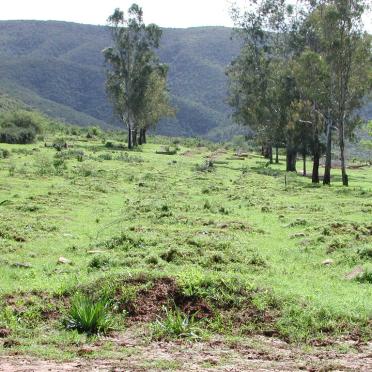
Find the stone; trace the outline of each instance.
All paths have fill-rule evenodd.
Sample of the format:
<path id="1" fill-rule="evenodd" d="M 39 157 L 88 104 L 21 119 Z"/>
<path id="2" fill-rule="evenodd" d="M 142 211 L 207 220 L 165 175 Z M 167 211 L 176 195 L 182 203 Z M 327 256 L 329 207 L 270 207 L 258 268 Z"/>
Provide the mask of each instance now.
<path id="1" fill-rule="evenodd" d="M 301 238 L 306 237 L 306 234 L 302 232 L 297 233 L 293 234 L 289 237 L 292 239 Z"/>
<path id="2" fill-rule="evenodd" d="M 329 266 L 327 265 L 332 265 L 334 262 L 334 260 L 332 259 L 327 259 L 323 261 L 322 264 L 322 265 Z"/>
<path id="3" fill-rule="evenodd" d="M 364 271 L 363 267 L 359 266 L 357 266 L 350 272 L 345 275 L 345 279 L 349 280 L 353 280 L 359 277 Z"/>
<path id="4" fill-rule="evenodd" d="M 57 262 L 57 264 L 72 264 L 72 261 L 66 258 L 61 256 L 61 258 L 60 256 Z"/>

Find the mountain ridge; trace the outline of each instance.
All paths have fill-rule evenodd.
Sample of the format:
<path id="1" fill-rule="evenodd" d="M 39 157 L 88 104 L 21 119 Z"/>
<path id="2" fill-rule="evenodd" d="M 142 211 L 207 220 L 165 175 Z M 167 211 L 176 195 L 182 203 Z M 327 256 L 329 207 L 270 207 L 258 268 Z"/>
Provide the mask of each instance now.
<path id="1" fill-rule="evenodd" d="M 95 123 L 102 125 L 120 125 L 115 120 L 104 87 L 104 59 L 100 51 L 111 44 L 110 35 L 106 26 L 99 26 L 59 21 L 0 21 L 0 76 L 2 81 L 8 81 L 8 84 L 0 84 L 0 90 L 9 94 L 9 81 L 18 87 L 12 91 L 16 98 L 26 95 L 31 106 L 33 101 L 37 101 L 36 108 L 43 112 L 48 111 L 48 102 L 54 102 L 53 116 L 59 118 L 65 116 L 64 110 L 68 108 L 73 111 L 65 119 L 81 125 L 87 125 L 88 117 L 95 119 Z M 217 127 L 224 133 L 224 127 L 232 125 L 230 117 L 230 110 L 226 102 L 227 92 L 227 79 L 224 72 L 227 65 L 240 49 L 239 44 L 231 39 L 231 29 L 223 26 L 207 26 L 201 27 L 163 29 L 163 35 L 159 54 L 162 61 L 170 66 L 169 75 L 169 87 L 173 102 L 179 108 L 176 119 L 162 121 L 158 129 L 158 133 L 172 135 L 196 135 L 207 136 L 210 131 L 216 132 Z M 30 99 L 32 91 L 38 99 Z M 27 94 L 22 93 L 22 88 L 27 89 Z M 81 119 L 77 113 L 82 113 Z"/>

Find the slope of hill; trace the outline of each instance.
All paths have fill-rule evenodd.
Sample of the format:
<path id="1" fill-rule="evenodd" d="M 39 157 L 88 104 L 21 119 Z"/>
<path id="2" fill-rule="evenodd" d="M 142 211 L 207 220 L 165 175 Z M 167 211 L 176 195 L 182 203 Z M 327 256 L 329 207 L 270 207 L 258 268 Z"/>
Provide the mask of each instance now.
<path id="1" fill-rule="evenodd" d="M 116 124 L 104 89 L 104 62 L 100 51 L 111 44 L 109 32 L 105 27 L 52 21 L 2 21 L 0 25 L 0 90 L 54 117 L 82 125 L 97 123 Z M 224 73 L 225 67 L 239 51 L 239 44 L 231 39 L 231 30 L 223 27 L 204 27 L 185 29 L 165 29 L 159 54 L 162 60 L 170 65 L 169 87 L 178 112 L 176 119 L 166 120 L 159 125 L 158 131 L 163 134 L 180 135 L 207 135 L 215 132 L 215 128 L 224 127 L 229 124 L 229 109 L 226 103 L 226 78 Z"/>

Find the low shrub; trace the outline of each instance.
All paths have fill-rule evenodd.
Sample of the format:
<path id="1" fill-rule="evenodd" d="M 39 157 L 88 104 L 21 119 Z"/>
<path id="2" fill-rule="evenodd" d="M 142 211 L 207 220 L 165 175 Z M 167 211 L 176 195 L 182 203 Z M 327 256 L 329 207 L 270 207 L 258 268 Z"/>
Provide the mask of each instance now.
<path id="1" fill-rule="evenodd" d="M 212 161 L 208 160 L 201 164 L 197 164 L 195 167 L 195 170 L 199 172 L 210 172 L 214 171 L 214 163 Z"/>
<path id="2" fill-rule="evenodd" d="M 368 268 L 356 278 L 357 281 L 361 283 L 368 283 L 372 284 L 372 269 L 370 268 Z"/>
<path id="3" fill-rule="evenodd" d="M 0 116 L 0 142 L 4 143 L 15 144 L 26 144 L 33 143 L 35 140 L 37 135 L 42 132 L 42 128 L 45 123 L 46 118 L 39 114 L 31 112 L 25 111 L 17 111 L 5 113 Z"/>
<path id="4" fill-rule="evenodd" d="M 98 160 L 104 160 L 108 161 L 113 159 L 111 158 L 113 158 L 111 153 L 103 153 L 105 154 L 101 154 L 98 156 Z"/>
<path id="5" fill-rule="evenodd" d="M 6 149 L 0 149 L 0 159 L 3 158 L 1 159 L 5 159 L 10 157 L 10 151 Z"/>
<path id="6" fill-rule="evenodd" d="M 89 269 L 102 269 L 104 268 L 112 265 L 112 263 L 111 259 L 107 256 L 96 256 L 92 258 L 88 265 Z"/>
<path id="7" fill-rule="evenodd" d="M 12 126 L 13 127 L 4 128 L 0 129 L 0 142 L 2 143 L 15 144 L 29 144 L 34 142 L 36 137 L 36 133 L 34 129 L 27 129 L 14 127 Z"/>
<path id="8" fill-rule="evenodd" d="M 126 152 L 122 153 L 115 158 L 115 160 L 122 161 L 128 163 L 143 163 L 144 161 L 141 157 L 132 155 L 130 155 Z"/>

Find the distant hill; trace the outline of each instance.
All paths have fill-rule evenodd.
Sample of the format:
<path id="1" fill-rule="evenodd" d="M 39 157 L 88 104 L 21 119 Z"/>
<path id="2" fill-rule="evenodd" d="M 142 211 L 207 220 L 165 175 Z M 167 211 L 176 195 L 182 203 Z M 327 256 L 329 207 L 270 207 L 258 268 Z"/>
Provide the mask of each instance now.
<path id="1" fill-rule="evenodd" d="M 53 21 L 0 21 L 0 92 L 8 95 L 53 117 L 82 125 L 96 124 L 105 125 L 117 125 L 104 90 L 104 62 L 100 51 L 111 44 L 109 32 L 105 27 Z M 228 105 L 226 104 L 227 84 L 225 68 L 235 55 L 239 54 L 239 44 L 231 39 L 231 29 L 222 27 L 202 27 L 185 29 L 165 29 L 159 54 L 163 62 L 169 64 L 169 86 L 174 103 L 178 108 L 177 119 L 164 121 L 159 125 L 158 132 L 170 135 L 200 135 L 218 138 L 231 131 Z"/>

